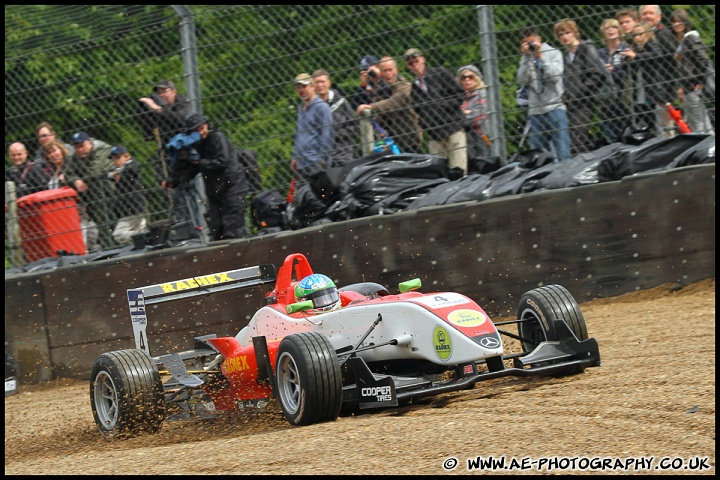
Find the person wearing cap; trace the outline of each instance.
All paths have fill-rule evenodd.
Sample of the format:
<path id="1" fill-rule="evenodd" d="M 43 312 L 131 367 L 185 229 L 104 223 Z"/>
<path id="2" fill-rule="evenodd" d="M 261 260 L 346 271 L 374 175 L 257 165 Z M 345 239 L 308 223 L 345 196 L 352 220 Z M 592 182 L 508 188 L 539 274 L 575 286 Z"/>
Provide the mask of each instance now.
<path id="1" fill-rule="evenodd" d="M 382 80 L 379 76 L 369 77 L 368 73 L 373 66 L 379 63 L 378 57 L 371 55 L 366 55 L 360 60 L 359 73 L 361 82 L 354 94 L 352 98 L 351 105 L 354 111 L 356 111 L 359 105 L 371 103 L 371 93 L 373 89 L 381 86 Z"/>
<path id="2" fill-rule="evenodd" d="M 340 94 L 336 89 L 331 88 L 332 84 L 329 73 L 323 69 L 318 69 L 312 74 L 315 84 L 315 90 L 318 97 L 329 105 L 332 110 L 335 147 L 332 153 L 333 167 L 343 166 L 354 158 L 354 148 L 358 143 L 359 127 L 358 118 L 347 99 Z"/>
<path id="3" fill-rule="evenodd" d="M 553 153 L 556 161 L 571 159 L 571 143 L 566 105 L 563 100 L 564 88 L 563 82 L 564 64 L 562 53 L 551 45 L 543 41 L 536 27 L 524 27 L 520 32 L 521 47 L 520 52 L 522 56 L 516 76 L 516 81 L 519 86 L 527 86 L 526 90 L 528 97 L 529 144 L 532 149 L 543 149 Z"/>
<path id="4" fill-rule="evenodd" d="M 120 245 L 132 244 L 132 236 L 147 231 L 146 209 L 143 185 L 140 176 L 140 164 L 136 162 L 124 146 L 119 145 L 111 148 L 110 157 L 114 161 L 115 168 L 106 173 L 108 180 L 115 183 L 115 213 L 118 219 L 117 223 L 112 233 L 114 240 Z"/>
<path id="5" fill-rule="evenodd" d="M 114 166 L 110 156 L 111 145 L 101 140 L 92 138 L 83 130 L 72 135 L 71 139 L 74 149 L 74 153 L 65 173 L 65 182 L 77 191 L 79 202 L 86 211 L 90 220 L 97 224 L 99 231 L 99 239 L 101 248 L 108 248 L 112 246 L 112 240 L 110 227 L 115 221 L 114 213 L 109 200 L 112 196 L 111 185 L 106 180 L 106 172 Z"/>
<path id="6" fill-rule="evenodd" d="M 465 129 L 465 117 L 460 108 L 466 94 L 456 81 L 451 72 L 444 67 L 427 67 L 423 52 L 416 48 L 411 48 L 405 51 L 404 57 L 407 67 L 415 77 L 411 92 L 412 105 L 419 117 L 419 124 L 429 139 L 429 154 L 444 156 L 448 158 L 448 168 L 453 169 L 459 169 L 464 177 L 467 173 L 467 139 Z"/>
<path id="7" fill-rule="evenodd" d="M 170 80 L 162 80 L 155 85 L 153 90 L 156 95 L 156 98 L 148 97 L 139 98 L 139 101 L 144 103 L 148 109 L 154 112 L 158 118 L 157 125 L 159 129 L 160 137 L 163 145 L 167 143 L 175 134 L 184 132 L 184 121 L 190 113 L 190 106 L 186 97 L 178 93 L 174 82 Z"/>
<path id="8" fill-rule="evenodd" d="M 301 73 L 295 77 L 294 82 L 296 92 L 302 101 L 297 110 L 297 121 L 293 154 L 290 165 L 296 176 L 296 181 L 299 185 L 305 182 L 314 174 L 320 171 L 333 166 L 332 159 L 332 152 L 334 148 L 334 138 L 333 115 L 330 106 L 316 95 L 314 79 L 308 73 Z"/>
<path id="9" fill-rule="evenodd" d="M 411 92 L 412 87 L 409 81 L 399 74 L 395 59 L 390 56 L 383 56 L 376 66 L 370 67 L 377 70 L 384 83 L 381 87 L 372 91 L 370 103 L 358 105 L 357 114 L 362 115 L 365 110 L 371 111 L 376 117 L 378 123 L 394 141 L 403 153 L 419 153 L 423 135 L 419 125 L 418 116 L 412 107 Z"/>
<path id="10" fill-rule="evenodd" d="M 139 99 L 146 109 L 152 112 L 150 120 L 153 127 L 153 136 L 145 139 L 154 141 L 158 145 L 158 150 L 153 158 L 153 162 L 158 183 L 160 184 L 170 176 L 170 168 L 165 153 L 164 147 L 176 134 L 185 132 L 185 121 L 190 113 L 190 104 L 184 95 L 178 94 L 176 86 L 173 81 L 165 79 L 155 84 L 153 88 L 153 95 Z M 139 118 L 145 118 L 144 114 Z"/>
<path id="11" fill-rule="evenodd" d="M 12 164 L 10 168 L 5 171 L 5 180 L 15 182 L 16 190 L 16 198 L 47 189 L 47 185 L 49 180 L 49 176 L 41 166 L 29 160 L 26 146 L 21 142 L 13 142 L 8 149 L 8 156 Z"/>
<path id="12" fill-rule="evenodd" d="M 193 172 L 202 174 L 208 205 L 208 226 L 211 240 L 239 239 L 247 236 L 245 221 L 245 199 L 248 189 L 248 182 L 243 172 L 234 147 L 226 135 L 221 131 L 211 126 L 208 119 L 199 112 L 188 116 L 185 126 L 188 134 L 195 132 L 200 133 L 200 140 L 193 145 L 197 153 L 181 161 L 185 163 L 184 168 L 190 168 Z M 172 187 L 176 186 L 172 180 L 168 186 Z"/>
<path id="13" fill-rule="evenodd" d="M 491 155 L 491 144 L 487 132 L 487 97 L 486 86 L 481 72 L 475 65 L 466 65 L 459 68 L 456 75 L 457 81 L 466 94 L 464 101 L 460 107 L 466 119 L 465 129 L 467 137 L 468 159 L 473 159 L 479 157 L 487 157 Z"/>

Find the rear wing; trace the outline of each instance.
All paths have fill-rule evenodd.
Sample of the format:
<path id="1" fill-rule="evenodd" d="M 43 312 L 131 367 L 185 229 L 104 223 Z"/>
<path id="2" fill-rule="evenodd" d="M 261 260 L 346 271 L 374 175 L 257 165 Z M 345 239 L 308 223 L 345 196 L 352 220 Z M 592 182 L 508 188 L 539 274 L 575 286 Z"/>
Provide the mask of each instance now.
<path id="1" fill-rule="evenodd" d="M 144 351 L 151 357 L 146 332 L 147 324 L 147 315 L 146 306 L 205 295 L 255 286 L 273 282 L 277 279 L 275 265 L 269 264 L 262 265 L 188 278 L 170 282 L 131 289 L 127 290 L 128 301 L 136 348 Z"/>

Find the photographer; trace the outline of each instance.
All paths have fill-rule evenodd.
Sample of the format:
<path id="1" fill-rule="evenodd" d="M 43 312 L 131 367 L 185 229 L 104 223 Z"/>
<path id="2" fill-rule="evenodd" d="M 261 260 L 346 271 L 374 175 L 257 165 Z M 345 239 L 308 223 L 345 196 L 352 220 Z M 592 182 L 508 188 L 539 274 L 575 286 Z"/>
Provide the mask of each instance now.
<path id="1" fill-rule="evenodd" d="M 408 80 L 399 75 L 396 62 L 392 57 L 384 56 L 377 65 L 369 66 L 367 74 L 375 87 L 370 91 L 371 103 L 358 105 L 356 111 L 359 116 L 364 110 L 369 109 L 376 117 L 378 123 L 396 143 L 403 153 L 419 153 L 423 133 L 419 125 L 418 116 L 412 106 L 411 93 L 412 85 Z"/>
<path id="2" fill-rule="evenodd" d="M 169 177 L 170 173 L 163 146 L 172 139 L 174 135 L 184 132 L 184 122 L 190 112 L 190 107 L 186 97 L 177 93 L 174 82 L 167 80 L 163 80 L 154 86 L 154 93 L 147 97 L 140 98 L 139 102 L 144 113 L 141 117 L 143 124 L 145 138 L 156 142 L 158 149 L 155 159 L 156 171 L 159 183 Z"/>
<path id="3" fill-rule="evenodd" d="M 204 228 L 204 223 L 202 215 L 190 215 L 188 204 L 196 211 L 200 211 L 197 202 L 200 197 L 200 181 L 194 176 L 182 175 L 182 183 L 175 182 L 175 188 L 167 189 L 167 181 L 173 176 L 177 177 L 172 170 L 172 166 L 166 152 L 165 147 L 172 138 L 178 134 L 185 133 L 185 121 L 190 113 L 190 105 L 186 97 L 178 93 L 174 82 L 167 80 L 162 80 L 156 84 L 152 95 L 139 99 L 141 107 L 145 113 L 140 117 L 144 123 L 145 135 L 146 140 L 152 140 L 156 142 L 158 150 L 154 158 L 154 162 L 158 183 L 162 185 L 166 192 L 168 202 L 172 216 L 171 220 L 178 223 L 190 222 L 198 229 Z"/>
<path id="4" fill-rule="evenodd" d="M 186 157 L 178 157 L 178 163 L 188 175 L 202 174 L 208 203 L 208 220 L 211 240 L 215 240 L 245 238 L 247 234 L 245 224 L 245 199 L 248 189 L 248 184 L 233 146 L 225 134 L 219 130 L 210 127 L 208 119 L 201 114 L 197 113 L 190 116 L 186 121 L 187 134 L 189 136 L 196 132 L 200 135 L 200 140 L 192 145 L 197 152 L 190 151 Z M 178 185 L 170 184 L 167 186 L 174 187 Z"/>
<path id="5" fill-rule="evenodd" d="M 543 149 L 553 153 L 557 162 L 571 158 L 571 144 L 566 106 L 563 102 L 563 83 L 564 63 L 562 53 L 547 43 L 543 43 L 536 27 L 525 27 L 520 32 L 521 47 L 520 52 L 522 56 L 515 79 L 520 87 L 527 86 L 528 100 L 528 118 L 530 125 L 530 147 L 534 149 Z"/>
<path id="6" fill-rule="evenodd" d="M 104 172 L 105 179 L 115 183 L 116 192 L 115 201 L 115 211 L 118 221 L 112 233 L 114 240 L 121 245 L 132 243 L 132 236 L 147 230 L 147 221 L 145 213 L 145 201 L 143 187 L 140 177 L 140 164 L 134 160 L 125 147 L 119 145 L 111 148 L 110 157 L 116 165 L 114 169 Z"/>

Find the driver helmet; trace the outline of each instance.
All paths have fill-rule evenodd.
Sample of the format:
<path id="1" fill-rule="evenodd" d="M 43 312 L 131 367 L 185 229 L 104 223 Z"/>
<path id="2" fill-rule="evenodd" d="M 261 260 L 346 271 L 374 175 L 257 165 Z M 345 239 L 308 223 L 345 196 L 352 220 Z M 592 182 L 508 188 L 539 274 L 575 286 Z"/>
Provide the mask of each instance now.
<path id="1" fill-rule="evenodd" d="M 312 300 L 314 309 L 321 311 L 330 311 L 339 308 L 341 304 L 337 288 L 333 281 L 325 275 L 321 274 L 313 274 L 305 277 L 295 285 L 295 294 L 297 302 Z"/>

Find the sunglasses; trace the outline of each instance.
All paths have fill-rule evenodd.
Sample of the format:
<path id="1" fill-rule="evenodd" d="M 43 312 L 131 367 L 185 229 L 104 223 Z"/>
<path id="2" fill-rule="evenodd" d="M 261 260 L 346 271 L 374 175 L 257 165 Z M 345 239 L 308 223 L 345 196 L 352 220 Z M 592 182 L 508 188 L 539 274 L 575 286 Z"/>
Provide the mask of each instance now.
<path id="1" fill-rule="evenodd" d="M 464 75 L 460 77 L 461 80 L 474 79 L 474 76 L 472 75 Z"/>

